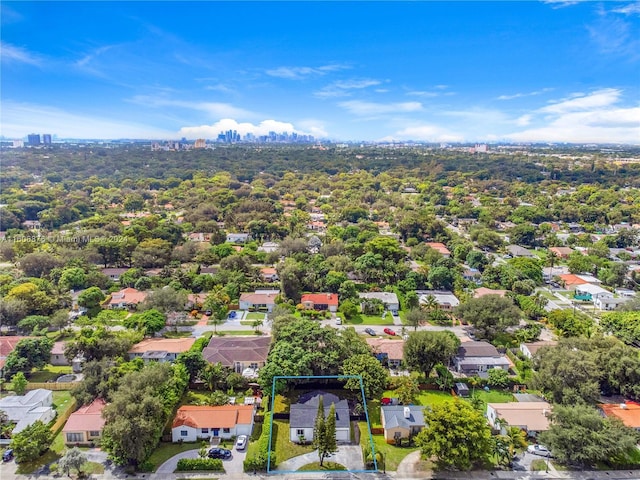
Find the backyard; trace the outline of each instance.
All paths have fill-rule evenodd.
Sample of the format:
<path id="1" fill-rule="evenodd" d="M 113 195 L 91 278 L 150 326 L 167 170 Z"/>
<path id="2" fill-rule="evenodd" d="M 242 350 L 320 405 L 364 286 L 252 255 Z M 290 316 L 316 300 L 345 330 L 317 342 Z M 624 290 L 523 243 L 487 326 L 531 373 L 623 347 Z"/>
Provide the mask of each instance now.
<path id="1" fill-rule="evenodd" d="M 50 381 L 54 381 L 60 376 L 64 374 L 72 374 L 72 366 L 59 366 L 47 365 L 41 370 L 35 369 L 30 373 L 28 378 L 29 382 L 40 383 L 45 383 Z"/>

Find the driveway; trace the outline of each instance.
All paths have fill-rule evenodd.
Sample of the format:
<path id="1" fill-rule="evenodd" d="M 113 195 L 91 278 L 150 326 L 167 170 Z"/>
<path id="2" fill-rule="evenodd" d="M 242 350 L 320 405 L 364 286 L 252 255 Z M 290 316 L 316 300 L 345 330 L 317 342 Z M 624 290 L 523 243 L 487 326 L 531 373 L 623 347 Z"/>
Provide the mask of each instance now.
<path id="1" fill-rule="evenodd" d="M 343 465 L 349 470 L 364 470 L 364 463 L 362 455 L 362 450 L 360 446 L 345 445 L 338 447 L 338 452 L 325 459 L 325 461 L 333 462 Z M 296 471 L 303 466 L 308 464 L 319 461 L 317 450 L 313 452 L 288 459 L 277 466 L 276 471 Z"/>
<path id="2" fill-rule="evenodd" d="M 172 457 L 161 465 L 156 471 L 156 474 L 161 475 L 157 478 L 167 479 L 166 474 L 171 474 L 176 470 L 177 466 L 178 460 L 182 458 L 198 458 L 198 453 L 199 449 L 195 449 L 180 453 Z M 226 473 L 231 474 L 243 474 L 243 463 L 246 456 L 246 450 L 241 452 L 231 449 L 232 453 L 232 457 L 227 460 L 223 460 L 223 465 Z M 150 478 L 154 478 L 153 474 Z"/>

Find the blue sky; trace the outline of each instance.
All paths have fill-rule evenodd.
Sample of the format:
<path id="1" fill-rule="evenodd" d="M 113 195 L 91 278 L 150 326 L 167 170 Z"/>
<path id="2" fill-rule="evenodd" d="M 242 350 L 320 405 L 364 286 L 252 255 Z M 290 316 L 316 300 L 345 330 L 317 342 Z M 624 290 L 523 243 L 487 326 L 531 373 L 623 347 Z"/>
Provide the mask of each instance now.
<path id="1" fill-rule="evenodd" d="M 241 132 L 293 131 L 336 140 L 418 140 L 439 142 L 536 141 L 591 143 L 640 143 L 640 2 L 578 1 L 424 2 L 49 2 L 1 2 L 1 135 L 18 139 L 30 133 L 50 133 L 62 138 L 215 138 L 221 130 L 235 129 Z"/>

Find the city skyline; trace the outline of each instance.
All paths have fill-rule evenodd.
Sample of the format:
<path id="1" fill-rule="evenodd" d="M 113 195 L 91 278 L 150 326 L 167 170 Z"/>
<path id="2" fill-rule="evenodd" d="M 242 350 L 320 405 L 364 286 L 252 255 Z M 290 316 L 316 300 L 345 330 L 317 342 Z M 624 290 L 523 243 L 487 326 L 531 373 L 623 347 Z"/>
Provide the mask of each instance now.
<path id="1" fill-rule="evenodd" d="M 257 136 L 285 132 L 338 141 L 509 142 L 640 143 L 640 2 L 511 2 L 8 2 L 1 3 L 2 113 L 0 135 L 6 138 L 25 138 L 33 132 L 51 133 L 60 138 L 216 139 L 220 132 L 232 131 Z"/>

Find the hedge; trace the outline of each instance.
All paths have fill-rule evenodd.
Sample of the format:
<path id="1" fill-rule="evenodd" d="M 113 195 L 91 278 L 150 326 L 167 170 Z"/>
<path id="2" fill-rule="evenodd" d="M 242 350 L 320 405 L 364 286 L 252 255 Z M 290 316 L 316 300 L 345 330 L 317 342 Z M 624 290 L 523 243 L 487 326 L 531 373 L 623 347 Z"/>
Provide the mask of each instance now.
<path id="1" fill-rule="evenodd" d="M 262 432 L 257 443 L 257 452 L 250 457 L 246 458 L 243 463 L 244 472 L 259 471 L 266 471 L 269 458 L 268 456 L 269 446 L 269 427 L 271 423 L 271 411 L 264 414 L 264 421 L 262 427 Z M 276 456 L 274 451 L 271 451 L 270 468 L 273 469 L 276 467 Z"/>
<path id="2" fill-rule="evenodd" d="M 224 472 L 223 461 L 219 459 L 201 458 L 184 458 L 178 460 L 176 471 L 209 471 Z"/>

